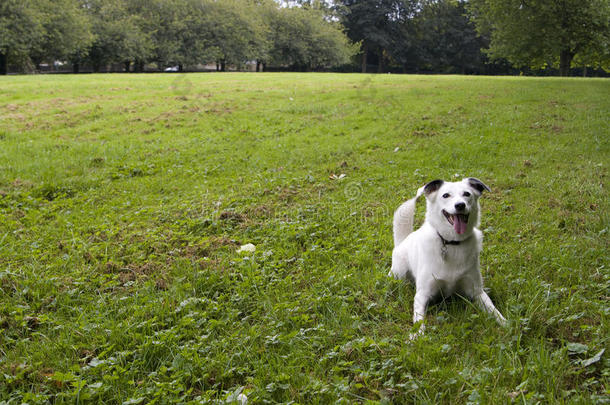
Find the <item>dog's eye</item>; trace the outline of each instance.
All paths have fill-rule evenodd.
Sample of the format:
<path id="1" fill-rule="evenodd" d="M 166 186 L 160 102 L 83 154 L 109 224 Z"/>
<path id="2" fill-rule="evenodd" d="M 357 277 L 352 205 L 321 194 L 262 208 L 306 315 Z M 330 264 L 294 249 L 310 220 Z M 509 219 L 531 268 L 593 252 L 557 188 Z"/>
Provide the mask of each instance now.
<path id="1" fill-rule="evenodd" d="M 444 193 L 442 197 L 445 198 L 449 198 L 450 196 L 450 194 L 448 193 Z"/>
<path id="2" fill-rule="evenodd" d="M 471 195 L 471 193 L 470 193 L 466 191 L 466 192 L 463 193 L 463 196 L 466 197 L 470 197 Z"/>

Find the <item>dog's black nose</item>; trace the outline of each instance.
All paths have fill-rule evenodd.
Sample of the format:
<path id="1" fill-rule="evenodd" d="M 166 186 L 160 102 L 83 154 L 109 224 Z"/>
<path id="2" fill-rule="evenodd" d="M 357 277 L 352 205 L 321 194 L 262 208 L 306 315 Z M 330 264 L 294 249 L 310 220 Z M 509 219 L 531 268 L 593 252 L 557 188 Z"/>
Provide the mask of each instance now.
<path id="1" fill-rule="evenodd" d="M 455 209 L 458 211 L 463 211 L 465 209 L 466 205 L 465 203 L 461 202 L 455 204 Z"/>

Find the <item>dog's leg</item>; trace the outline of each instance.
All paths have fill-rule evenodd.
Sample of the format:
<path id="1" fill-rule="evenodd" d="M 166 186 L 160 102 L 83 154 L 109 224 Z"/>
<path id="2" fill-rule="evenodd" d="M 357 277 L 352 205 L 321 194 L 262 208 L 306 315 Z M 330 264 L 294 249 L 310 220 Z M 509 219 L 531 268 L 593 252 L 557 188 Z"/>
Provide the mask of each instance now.
<path id="1" fill-rule="evenodd" d="M 409 334 L 409 339 L 413 340 L 420 336 L 424 333 L 425 329 L 425 324 L 423 323 L 428 303 L 430 299 L 430 294 L 426 291 L 420 291 L 422 290 L 416 292 L 414 299 L 414 303 L 413 324 L 417 324 L 418 322 L 422 322 L 417 332 Z"/>
<path id="2" fill-rule="evenodd" d="M 493 314 L 497 322 L 502 326 L 506 326 L 507 322 L 503 315 L 498 311 L 489 297 L 483 290 L 475 297 L 475 301 L 480 308 L 491 314 Z"/>
<path id="3" fill-rule="evenodd" d="M 398 255 L 393 254 L 391 269 L 387 275 L 396 279 L 400 279 L 405 280 L 403 279 L 413 280 L 413 276 L 412 276 L 405 258 Z"/>

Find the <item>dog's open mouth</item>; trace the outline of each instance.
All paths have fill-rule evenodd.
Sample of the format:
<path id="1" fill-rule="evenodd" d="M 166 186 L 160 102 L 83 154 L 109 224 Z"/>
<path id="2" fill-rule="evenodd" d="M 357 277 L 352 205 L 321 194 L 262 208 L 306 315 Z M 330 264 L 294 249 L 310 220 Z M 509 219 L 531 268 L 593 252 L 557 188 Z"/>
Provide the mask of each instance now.
<path id="1" fill-rule="evenodd" d="M 450 214 L 444 210 L 442 212 L 448 221 L 454 228 L 455 232 L 458 234 L 463 234 L 466 230 L 468 222 L 469 216 L 468 214 Z"/>

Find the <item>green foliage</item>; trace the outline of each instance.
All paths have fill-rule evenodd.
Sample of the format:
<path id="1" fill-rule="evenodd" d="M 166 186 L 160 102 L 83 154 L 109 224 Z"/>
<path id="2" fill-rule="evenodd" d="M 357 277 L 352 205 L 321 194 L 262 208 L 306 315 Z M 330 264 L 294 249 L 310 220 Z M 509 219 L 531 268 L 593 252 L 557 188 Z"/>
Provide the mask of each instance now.
<path id="1" fill-rule="evenodd" d="M 229 0 L 221 2 L 209 1 L 199 4 L 201 12 L 198 18 L 199 22 L 207 31 L 203 41 L 213 53 L 207 61 L 220 61 L 223 65 L 227 63 L 239 65 L 246 61 L 256 59 L 266 46 L 265 42 L 265 32 L 266 28 L 256 6 L 242 0 Z"/>
<path id="2" fill-rule="evenodd" d="M 30 52 L 30 58 L 37 64 L 43 61 L 81 59 L 86 56 L 93 39 L 89 20 L 78 0 L 37 0 L 40 14 L 40 19 L 45 34 L 43 41 L 37 41 Z"/>
<path id="3" fill-rule="evenodd" d="M 275 2 L 256 2 L 248 0 L 228 0 L 224 1 L 206 0 L 86 0 L 29 0 L 22 2 L 8 0 L 0 5 L 0 65 L 5 66 L 8 59 L 24 64 L 32 61 L 36 64 L 58 60 L 90 64 L 96 72 L 110 64 L 125 63 L 127 70 L 133 62 L 138 70 L 147 63 L 154 62 L 161 66 L 176 64 L 180 66 L 216 62 L 224 67 L 229 64 L 239 67 L 248 61 L 272 62 L 280 66 L 299 66 L 303 68 L 325 68 L 346 63 L 355 51 L 338 24 L 326 20 L 323 13 L 315 8 L 281 8 Z"/>
<path id="4" fill-rule="evenodd" d="M 20 61 L 24 61 L 28 59 L 30 50 L 37 44 L 43 41 L 45 33 L 42 18 L 40 11 L 36 6 L 35 0 L 8 0 L 0 2 L 0 58 L 1 59 L 0 73 L 5 74 L 9 57 Z"/>
<path id="5" fill-rule="evenodd" d="M 147 60 L 152 56 L 153 46 L 152 36 L 149 32 L 153 32 L 152 27 L 158 22 L 158 18 L 151 18 L 137 13 L 139 4 L 135 1 L 123 0 L 92 0 L 87 2 L 87 9 L 93 22 L 93 31 L 95 38 L 88 55 L 88 60 L 93 66 L 95 71 L 99 71 L 104 64 Z"/>
<path id="6" fill-rule="evenodd" d="M 219 73 L 192 74 L 12 76 L 0 81 L 0 403 L 207 403 L 231 400 L 244 393 L 251 403 L 587 403 L 608 401 L 608 256 L 609 202 L 607 195 L 609 143 L 607 128 L 609 82 L 605 80 L 376 75 Z M 506 329 L 458 297 L 430 307 L 426 337 L 409 344 L 414 287 L 387 277 L 392 255 L 391 212 L 430 178 L 481 177 L 494 190 L 482 199 L 484 243 L 482 273 L 494 301 L 511 323 Z M 237 252 L 246 242 L 256 245 L 255 253 Z M 416 219 L 422 220 L 424 208 L 419 206 Z"/>
<path id="7" fill-rule="evenodd" d="M 38 64 L 45 60 L 65 60 L 84 57 L 93 39 L 88 18 L 76 0 L 28 0 L 22 1 L 6 0 L 0 6 L 0 55 L 7 59 L 4 63 L 8 63 L 8 59 L 29 68 L 30 63 Z M 1 73 L 6 74 L 5 68 L 1 67 Z"/>
<path id="8" fill-rule="evenodd" d="M 485 46 L 485 40 L 477 35 L 474 25 L 470 20 L 466 12 L 465 2 L 449 0 L 421 1 L 420 9 L 413 21 L 417 40 L 413 41 L 416 45 L 415 57 L 418 59 L 416 64 L 421 69 L 449 73 L 463 73 L 476 71 L 487 62 L 480 50 Z"/>
<path id="9" fill-rule="evenodd" d="M 469 3 L 481 32 L 491 32 L 490 55 L 495 58 L 505 58 L 518 66 L 540 68 L 548 65 L 560 67 L 562 75 L 568 75 L 574 55 L 579 55 L 582 62 L 592 66 L 607 66 L 610 55 L 610 3 L 605 0 L 571 0 L 557 1 L 535 0 L 528 1 L 514 0 L 474 0 Z"/>
<path id="10" fill-rule="evenodd" d="M 286 65 L 308 70 L 340 65 L 348 63 L 351 56 L 357 52 L 356 46 L 350 44 L 338 24 L 328 23 L 321 12 L 312 8 L 295 8 L 276 9 L 268 20 L 270 40 L 269 61 L 275 65 Z"/>
<path id="11" fill-rule="evenodd" d="M 147 22 L 148 28 L 145 32 L 151 33 L 153 37 L 154 54 L 151 58 L 162 65 L 175 64 L 186 64 L 195 62 L 204 54 L 204 44 L 197 40 L 201 35 L 201 28 L 197 20 L 199 16 L 188 2 L 179 0 L 158 0 L 153 2 L 145 2 L 136 12 L 141 13 L 142 19 Z"/>
<path id="12" fill-rule="evenodd" d="M 366 72 L 367 58 L 368 52 L 376 52 L 380 59 L 379 63 L 382 64 L 384 51 L 390 49 L 392 44 L 397 40 L 396 36 L 402 24 L 406 22 L 410 14 L 414 2 L 397 0 L 342 0 L 338 8 L 339 14 L 350 38 L 355 42 L 362 42 L 362 71 Z"/>
<path id="13" fill-rule="evenodd" d="M 345 0 L 336 8 L 348 34 L 353 41 L 361 43 L 362 71 L 366 71 L 369 64 L 378 65 L 378 73 L 387 68 L 393 71 L 426 71 L 446 73 L 485 73 L 489 72 L 487 59 L 480 49 L 486 45 L 486 39 L 479 36 L 466 10 L 465 1 L 445 0 L 415 1 L 403 1 L 387 0 L 377 1 Z"/>

